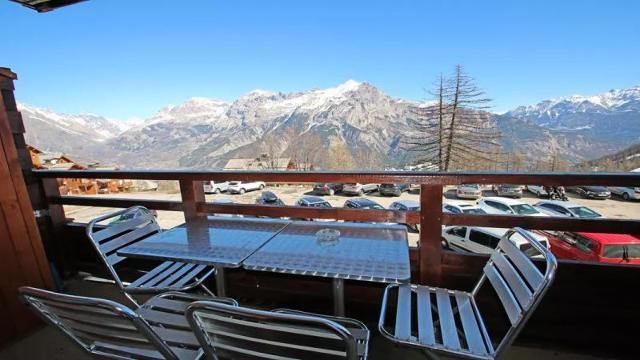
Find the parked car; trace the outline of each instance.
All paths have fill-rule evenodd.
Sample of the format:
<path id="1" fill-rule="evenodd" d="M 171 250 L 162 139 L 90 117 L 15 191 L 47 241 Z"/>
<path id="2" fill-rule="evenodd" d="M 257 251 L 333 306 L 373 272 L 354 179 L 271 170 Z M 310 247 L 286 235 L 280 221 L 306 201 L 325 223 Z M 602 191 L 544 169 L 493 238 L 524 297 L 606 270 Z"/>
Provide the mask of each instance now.
<path id="1" fill-rule="evenodd" d="M 297 206 L 303 207 L 326 208 L 330 208 L 333 206 L 329 202 L 320 197 L 314 196 L 304 196 L 298 200 L 295 204 Z M 327 219 L 322 219 L 300 218 L 295 218 L 299 220 L 322 221 L 332 221 Z"/>
<path id="2" fill-rule="evenodd" d="M 549 195 L 544 186 L 538 185 L 527 185 L 526 188 L 528 191 L 534 194 L 538 197 L 541 198 L 545 198 L 549 196 Z"/>
<path id="3" fill-rule="evenodd" d="M 352 183 L 350 184 L 345 184 L 342 191 L 343 193 L 353 195 L 364 195 L 365 193 L 369 193 L 373 192 L 378 191 L 379 185 L 377 184 L 368 184 Z"/>
<path id="4" fill-rule="evenodd" d="M 400 196 L 403 192 L 407 191 L 407 193 L 410 189 L 410 184 L 381 184 L 379 188 L 379 193 L 384 196 Z"/>
<path id="5" fill-rule="evenodd" d="M 481 188 L 479 184 L 462 184 L 457 187 L 456 191 L 456 195 L 458 198 L 471 199 L 477 199 L 482 196 L 482 192 Z"/>
<path id="6" fill-rule="evenodd" d="M 593 233 L 577 232 L 578 233 L 566 232 L 539 231 L 550 239 L 552 251 L 558 258 L 605 263 L 626 264 L 631 264 L 640 265 L 640 239 L 634 236 L 625 234 Z"/>
<path id="7" fill-rule="evenodd" d="M 296 202 L 296 206 L 306 207 L 327 208 L 332 208 L 331 204 L 327 201 L 320 197 L 314 196 L 304 196 Z"/>
<path id="8" fill-rule="evenodd" d="M 203 187 L 205 193 L 212 193 L 219 194 L 219 193 L 227 191 L 229 186 L 229 182 L 227 181 L 204 181 Z"/>
<path id="9" fill-rule="evenodd" d="M 256 204 L 265 205 L 283 206 L 285 205 L 283 201 L 274 193 L 270 191 L 264 191 L 256 200 Z"/>
<path id="10" fill-rule="evenodd" d="M 389 207 L 389 209 L 393 210 L 406 211 L 419 211 L 420 209 L 420 203 L 414 200 L 400 200 L 392 203 Z"/>
<path id="11" fill-rule="evenodd" d="M 384 207 L 372 200 L 365 198 L 356 198 L 347 200 L 342 207 L 354 209 L 367 209 L 380 210 L 384 210 Z"/>
<path id="12" fill-rule="evenodd" d="M 598 199 L 605 200 L 603 199 L 608 199 L 611 197 L 611 193 L 606 187 L 600 186 L 578 186 L 573 189 L 575 192 L 585 198 Z"/>
<path id="13" fill-rule="evenodd" d="M 501 184 L 498 185 L 493 185 L 492 189 L 496 194 L 498 196 L 517 198 L 522 198 L 523 188 L 521 185 Z"/>
<path id="14" fill-rule="evenodd" d="M 443 228 L 442 235 L 442 245 L 444 249 L 449 248 L 455 250 L 481 254 L 490 254 L 494 251 L 502 237 L 509 229 L 466 226 L 452 226 Z M 531 244 L 519 234 L 515 233 L 510 238 L 526 255 L 533 257 L 539 255 L 538 251 L 533 248 Z M 537 241 L 549 248 L 549 241 L 547 237 L 536 233 L 530 232 Z"/>
<path id="15" fill-rule="evenodd" d="M 625 200 L 640 200 L 640 187 L 609 187 L 610 192 L 613 194 L 620 196 Z"/>
<path id="16" fill-rule="evenodd" d="M 313 192 L 318 195 L 333 195 L 337 193 L 342 192 L 343 188 L 343 184 L 339 183 L 316 183 L 313 188 Z"/>
<path id="17" fill-rule="evenodd" d="M 390 210 L 407 211 L 420 211 L 420 205 L 418 201 L 412 200 L 400 200 L 392 203 L 389 207 Z M 408 231 L 414 233 L 419 233 L 419 224 L 402 224 L 406 226 Z"/>
<path id="18" fill-rule="evenodd" d="M 125 212 L 109 222 L 109 225 L 114 224 L 125 222 L 134 219 L 139 218 L 146 215 L 151 214 L 156 218 L 158 217 L 157 211 L 148 209 L 143 207 L 139 207 Z"/>
<path id="19" fill-rule="evenodd" d="M 488 214 L 505 214 L 512 215 L 535 216 L 549 216 L 542 213 L 530 205 L 514 199 L 495 197 L 487 197 L 482 199 L 478 202 L 478 206 L 484 210 Z"/>
<path id="20" fill-rule="evenodd" d="M 544 200 L 532 205 L 539 211 L 548 215 L 555 216 L 560 216 L 582 218 L 600 218 L 602 215 L 587 207 L 572 202 L 555 200 Z"/>
<path id="21" fill-rule="evenodd" d="M 261 190 L 265 188 L 265 183 L 261 181 L 250 182 L 233 181 L 229 182 L 228 191 L 233 194 L 243 194 L 248 191 Z"/>
<path id="22" fill-rule="evenodd" d="M 443 212 L 447 213 L 458 214 L 478 214 L 476 215 L 486 214 L 486 212 L 475 204 L 471 204 L 462 202 L 455 202 L 452 201 L 443 203 Z"/>

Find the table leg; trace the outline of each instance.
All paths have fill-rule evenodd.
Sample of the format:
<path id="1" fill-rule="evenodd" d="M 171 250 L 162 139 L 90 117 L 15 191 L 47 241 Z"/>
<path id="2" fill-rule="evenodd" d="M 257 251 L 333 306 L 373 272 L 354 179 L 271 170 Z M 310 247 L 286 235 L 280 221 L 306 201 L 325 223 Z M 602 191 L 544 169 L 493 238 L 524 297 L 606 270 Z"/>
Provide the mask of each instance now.
<path id="1" fill-rule="evenodd" d="M 333 295 L 333 309 L 334 315 L 339 316 L 345 316 L 344 289 L 344 279 L 334 278 L 332 279 Z"/>
<path id="2" fill-rule="evenodd" d="M 216 282 L 216 295 L 220 297 L 225 297 L 227 292 L 225 276 L 225 271 L 224 267 L 220 266 L 216 266 L 216 272 L 215 276 Z"/>

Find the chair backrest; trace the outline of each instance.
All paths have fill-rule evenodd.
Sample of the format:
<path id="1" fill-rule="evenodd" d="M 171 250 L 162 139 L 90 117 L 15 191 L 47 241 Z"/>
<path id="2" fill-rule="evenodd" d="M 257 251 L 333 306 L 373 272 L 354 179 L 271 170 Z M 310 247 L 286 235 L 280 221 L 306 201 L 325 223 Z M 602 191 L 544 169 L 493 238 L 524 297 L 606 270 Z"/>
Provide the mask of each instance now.
<path id="1" fill-rule="evenodd" d="M 505 233 L 484 268 L 484 272 L 480 280 L 476 285 L 472 293 L 475 297 L 485 281 L 487 279 L 495 291 L 510 321 L 509 329 L 494 351 L 496 357 L 511 344 L 539 303 L 553 281 L 557 265 L 556 257 L 530 233 L 524 229 L 516 227 Z M 525 240 L 536 250 L 540 253 L 541 257 L 546 263 L 545 273 L 541 272 L 531 259 L 510 239 L 515 233 Z"/>
<path id="2" fill-rule="evenodd" d="M 127 258 L 117 255 L 118 250 L 129 245 L 161 231 L 161 229 L 152 213 L 142 206 L 135 206 L 130 208 L 110 213 L 94 219 L 89 222 L 86 228 L 86 233 L 88 237 L 117 284 L 122 289 L 124 287 L 114 267 L 114 266 Z M 114 219 L 119 220 L 111 223 L 104 227 L 96 225 L 110 219 Z M 121 220 L 117 218 L 125 218 Z"/>
<path id="3" fill-rule="evenodd" d="M 28 287 L 20 287 L 19 292 L 20 296 L 32 310 L 48 323 L 56 327 L 82 348 L 89 353 L 116 359 L 146 358 L 155 359 L 178 359 L 175 353 L 167 346 L 141 317 L 126 306 L 109 300 L 61 294 L 45 290 Z"/>
<path id="4" fill-rule="evenodd" d="M 253 359 L 257 358 L 278 359 L 354 359 L 358 358 L 356 341 L 352 334 L 341 325 L 333 321 L 318 317 L 271 312 L 203 301 L 191 303 L 187 310 L 187 318 L 203 349 L 210 358 Z"/>

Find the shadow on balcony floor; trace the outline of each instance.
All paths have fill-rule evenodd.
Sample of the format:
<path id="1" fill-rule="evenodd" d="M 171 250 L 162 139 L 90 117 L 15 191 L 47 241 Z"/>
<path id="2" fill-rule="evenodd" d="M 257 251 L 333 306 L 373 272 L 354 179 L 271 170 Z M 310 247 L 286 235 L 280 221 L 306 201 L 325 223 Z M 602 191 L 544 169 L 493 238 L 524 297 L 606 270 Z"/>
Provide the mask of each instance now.
<path id="1" fill-rule="evenodd" d="M 44 326 L 31 334 L 0 350 L 0 360 L 13 360 L 18 359 L 41 360 L 87 360 L 92 358 L 74 345 L 55 329 L 49 326 Z M 369 359 L 375 360 L 392 359 L 406 359 L 410 360 L 427 359 L 420 352 L 413 350 L 397 347 L 378 334 L 373 324 L 369 324 L 372 335 L 369 352 Z M 542 359 L 561 360 L 589 360 L 604 359 L 600 356 L 592 356 L 532 347 L 514 346 L 505 353 L 504 359 L 532 360 Z M 120 295 L 114 286 L 109 284 L 102 284 L 84 281 L 78 279 L 66 282 L 67 292 L 80 295 L 106 298 L 128 304 L 124 297 Z"/>

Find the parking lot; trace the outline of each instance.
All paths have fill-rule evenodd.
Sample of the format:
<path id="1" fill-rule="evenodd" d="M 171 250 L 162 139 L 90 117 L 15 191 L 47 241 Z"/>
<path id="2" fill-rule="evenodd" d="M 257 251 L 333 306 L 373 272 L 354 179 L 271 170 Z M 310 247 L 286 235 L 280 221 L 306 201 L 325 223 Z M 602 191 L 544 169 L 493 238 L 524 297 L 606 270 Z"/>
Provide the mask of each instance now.
<path id="1" fill-rule="evenodd" d="M 640 212 L 640 201 L 625 201 L 617 197 L 605 200 L 584 199 L 573 193 L 569 193 L 569 200 L 592 209 L 609 218 L 632 219 L 638 219 Z M 295 185 L 269 186 L 263 191 L 272 191 L 288 205 L 292 205 L 301 197 L 305 195 L 313 195 L 311 183 L 307 185 Z M 66 216 L 81 222 L 86 222 L 99 215 L 115 209 L 78 206 L 65 206 Z M 101 195 L 99 196 L 163 200 L 180 200 L 180 193 L 176 191 L 158 191 L 154 192 L 125 193 Z M 253 191 L 241 195 L 225 194 L 206 194 L 206 201 L 228 200 L 238 203 L 253 204 L 262 191 Z M 414 190 L 410 192 L 405 192 L 399 197 L 392 197 L 382 196 L 377 192 L 364 195 L 387 209 L 392 202 L 404 199 L 419 201 L 419 193 Z M 158 211 L 158 218 L 162 227 L 169 228 L 185 222 L 182 212 Z M 345 201 L 352 197 L 338 193 L 332 196 L 323 196 L 333 207 L 342 207 Z M 443 196 L 443 202 L 451 200 L 462 201 L 468 203 L 475 203 L 475 200 L 457 200 L 455 193 L 455 187 L 446 187 Z M 522 201 L 529 204 L 535 204 L 539 199 L 530 193 L 524 191 Z M 415 245 L 418 240 L 418 234 L 409 234 L 410 244 Z M 483 196 L 496 196 L 491 190 L 483 190 Z"/>

